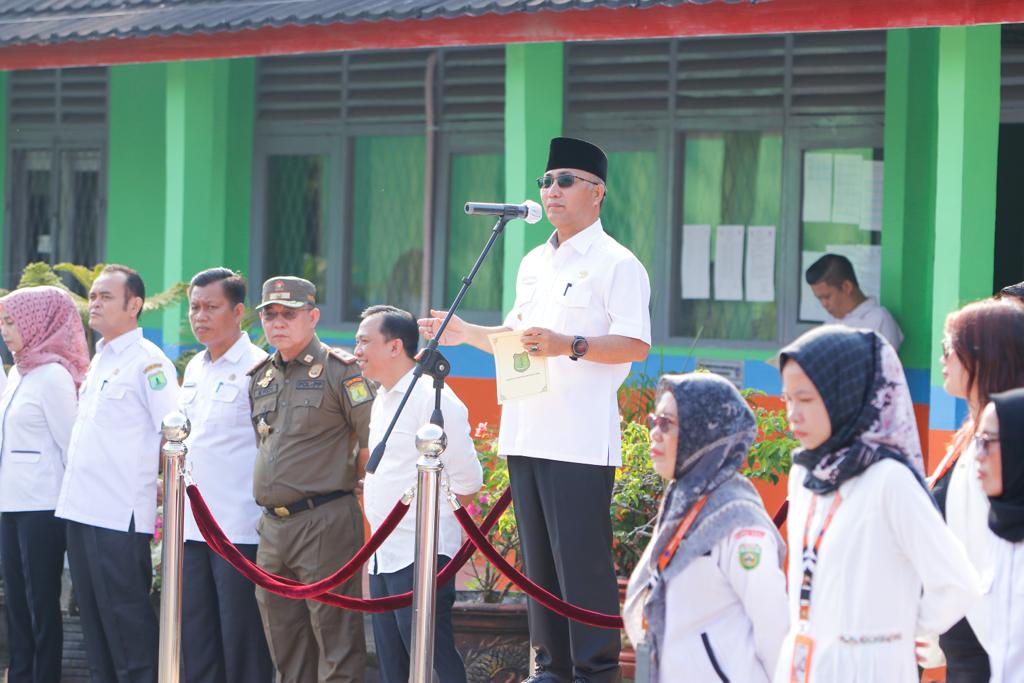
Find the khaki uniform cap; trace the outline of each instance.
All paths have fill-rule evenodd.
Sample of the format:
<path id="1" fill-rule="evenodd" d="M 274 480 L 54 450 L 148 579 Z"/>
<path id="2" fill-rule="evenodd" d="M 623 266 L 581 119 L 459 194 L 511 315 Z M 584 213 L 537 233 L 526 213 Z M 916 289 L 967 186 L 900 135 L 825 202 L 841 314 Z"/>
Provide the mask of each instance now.
<path id="1" fill-rule="evenodd" d="M 280 276 L 267 279 L 263 285 L 261 303 L 257 306 L 257 310 L 273 304 L 278 304 L 291 308 L 298 308 L 309 305 L 316 305 L 316 287 L 308 280 L 292 276 Z"/>

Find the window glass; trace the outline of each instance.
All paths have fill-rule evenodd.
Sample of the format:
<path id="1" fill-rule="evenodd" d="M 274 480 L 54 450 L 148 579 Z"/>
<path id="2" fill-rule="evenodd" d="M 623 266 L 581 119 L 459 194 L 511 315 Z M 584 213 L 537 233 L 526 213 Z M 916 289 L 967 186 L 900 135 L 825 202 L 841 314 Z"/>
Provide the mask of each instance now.
<path id="1" fill-rule="evenodd" d="M 266 277 L 289 275 L 304 277 L 316 285 L 319 303 L 326 303 L 330 298 L 326 280 L 327 258 L 327 189 L 329 185 L 327 157 L 319 155 L 270 155 L 268 159 L 268 176 L 266 201 L 267 239 L 263 271 Z"/>
<path id="2" fill-rule="evenodd" d="M 631 250 L 645 266 L 654 286 L 656 249 L 655 245 L 657 196 L 660 185 L 657 176 L 657 157 L 654 151 L 609 152 L 609 176 L 607 182 L 608 191 L 601 214 L 603 228 L 618 241 Z"/>
<path id="3" fill-rule="evenodd" d="M 883 165 L 881 148 L 805 149 L 802 159 L 801 250 L 799 322 L 811 323 L 826 320 L 826 313 L 803 278 L 807 268 L 825 253 L 837 253 L 850 259 L 862 291 L 869 297 L 879 297 L 881 278 L 881 241 Z"/>
<path id="4" fill-rule="evenodd" d="M 778 257 L 782 163 L 782 135 L 777 132 L 728 132 L 724 133 L 688 133 L 685 139 L 682 181 L 682 227 L 672 284 L 673 300 L 670 327 L 672 336 L 697 337 L 707 340 L 776 340 L 778 283 L 773 283 Z M 758 280 L 750 280 L 751 274 L 759 274 Z"/>
<path id="5" fill-rule="evenodd" d="M 366 136 L 355 139 L 353 182 L 353 207 L 349 256 L 348 283 L 345 319 L 354 321 L 367 306 L 378 304 L 391 304 L 412 312 L 419 309 L 423 252 L 424 142 L 423 136 Z"/>
<path id="6" fill-rule="evenodd" d="M 462 280 L 470 271 L 490 234 L 489 228 L 493 227 L 495 217 L 467 216 L 464 211 L 465 201 L 498 201 L 504 195 L 504 160 L 502 154 L 454 154 L 451 158 L 451 167 L 449 207 L 449 231 L 445 294 L 445 307 L 453 300 L 461 286 Z M 501 307 L 503 268 L 503 238 L 499 238 L 493 246 L 462 303 L 462 309 L 469 311 L 499 311 Z"/>

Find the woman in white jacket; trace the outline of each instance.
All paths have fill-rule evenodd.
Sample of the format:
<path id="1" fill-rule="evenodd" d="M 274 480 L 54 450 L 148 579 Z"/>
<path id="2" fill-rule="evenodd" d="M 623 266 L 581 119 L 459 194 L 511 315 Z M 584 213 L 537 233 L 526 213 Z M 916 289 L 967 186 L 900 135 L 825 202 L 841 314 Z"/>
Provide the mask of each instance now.
<path id="1" fill-rule="evenodd" d="M 10 649 L 10 680 L 48 683 L 60 680 L 62 645 L 60 601 L 65 538 L 64 523 L 53 516 L 65 468 L 68 442 L 77 411 L 77 389 L 89 364 L 83 328 L 76 306 L 65 292 L 55 287 L 35 287 L 17 290 L 0 299 L 0 333 L 16 360 L 0 400 L 0 551 L 6 596 Z"/>
<path id="2" fill-rule="evenodd" d="M 991 396 L 992 401 L 983 411 L 976 437 L 978 458 L 978 476 L 991 504 L 988 521 L 991 538 L 993 575 L 990 588 L 985 596 L 991 683 L 1012 683 L 1024 679 L 1024 388 Z"/>
<path id="3" fill-rule="evenodd" d="M 781 352 L 780 363 L 789 422 L 802 447 L 795 452 L 789 482 L 789 609 L 791 624 L 775 673 L 774 683 L 917 682 L 915 636 L 945 632 L 980 596 L 979 579 L 963 548 L 944 523 L 922 478 L 920 445 L 911 400 L 901 364 L 891 346 L 875 332 L 826 325 L 804 335 Z"/>
<path id="4" fill-rule="evenodd" d="M 752 484 L 738 472 L 756 436 L 756 420 L 743 398 L 727 380 L 707 372 L 662 377 L 658 390 L 657 414 L 650 416 L 652 466 L 669 482 L 651 541 L 630 580 L 624 614 L 626 630 L 637 649 L 637 683 L 708 683 L 714 681 L 767 683 L 787 628 L 785 579 L 781 568 L 786 549 Z"/>

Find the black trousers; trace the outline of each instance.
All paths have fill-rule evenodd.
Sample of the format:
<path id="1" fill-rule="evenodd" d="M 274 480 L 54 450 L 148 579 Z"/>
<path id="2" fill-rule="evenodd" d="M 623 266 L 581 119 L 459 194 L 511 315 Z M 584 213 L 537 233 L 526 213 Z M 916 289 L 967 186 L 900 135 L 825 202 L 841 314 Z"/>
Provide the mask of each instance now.
<path id="1" fill-rule="evenodd" d="M 0 552 L 7 605 L 7 621 L 9 633 L 10 663 L 7 680 L 11 683 L 52 683 L 60 680 L 62 652 L 61 578 L 65 548 L 65 523 L 50 511 L 5 512 L 0 517 Z"/>
<path id="2" fill-rule="evenodd" d="M 409 680 L 412 622 L 412 607 L 389 612 L 372 613 L 373 632 L 382 683 L 405 683 Z M 455 647 L 452 620 L 452 607 L 455 601 L 455 588 L 453 579 L 442 586 L 438 586 L 436 606 L 434 670 L 440 683 L 466 683 L 466 673 L 464 663 Z M 377 598 L 400 594 L 413 590 L 414 566 L 410 565 L 396 572 L 369 575 L 370 597 Z M 451 560 L 444 556 L 438 556 L 438 570 Z"/>
<path id="3" fill-rule="evenodd" d="M 272 683 L 274 672 L 262 626 L 253 584 L 202 542 L 188 541 L 184 544 L 183 565 L 182 629 L 182 648 L 185 679 L 186 683 Z M 248 560 L 256 562 L 257 544 L 242 544 L 236 546 Z"/>
<path id="4" fill-rule="evenodd" d="M 612 533 L 609 512 L 615 470 L 612 466 L 589 465 L 510 455 L 508 462 L 513 501 L 526 573 L 530 579 L 566 601 L 584 608 L 610 614 L 619 613 L 618 590 L 611 550 Z M 613 683 L 620 680 L 619 658 L 620 636 L 618 631 L 579 624 L 555 613 L 531 599 L 528 605 L 530 636 L 539 668 L 565 681 L 579 680 L 591 683 Z"/>
<path id="5" fill-rule="evenodd" d="M 135 532 L 134 519 L 126 533 L 69 521 L 67 525 L 67 547 L 69 564 L 79 607 L 92 683 L 156 683 L 157 674 L 158 623 L 150 597 L 152 566 L 150 551 L 150 535 Z"/>
<path id="6" fill-rule="evenodd" d="M 967 619 L 962 619 L 940 637 L 939 642 L 947 661 L 946 683 L 988 683 L 991 676 L 988 655 L 979 642 Z"/>

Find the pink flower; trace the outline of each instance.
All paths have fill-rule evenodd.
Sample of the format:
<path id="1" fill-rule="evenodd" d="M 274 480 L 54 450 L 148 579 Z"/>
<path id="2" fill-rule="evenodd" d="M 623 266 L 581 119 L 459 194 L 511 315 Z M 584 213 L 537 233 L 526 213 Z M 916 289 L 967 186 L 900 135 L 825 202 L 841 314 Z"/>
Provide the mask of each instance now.
<path id="1" fill-rule="evenodd" d="M 481 494 L 478 498 L 479 503 L 482 505 L 487 505 L 489 501 L 489 497 L 485 494 Z"/>
<path id="2" fill-rule="evenodd" d="M 467 512 L 472 516 L 476 516 L 479 512 L 479 510 L 475 504 L 470 503 L 466 508 Z"/>

